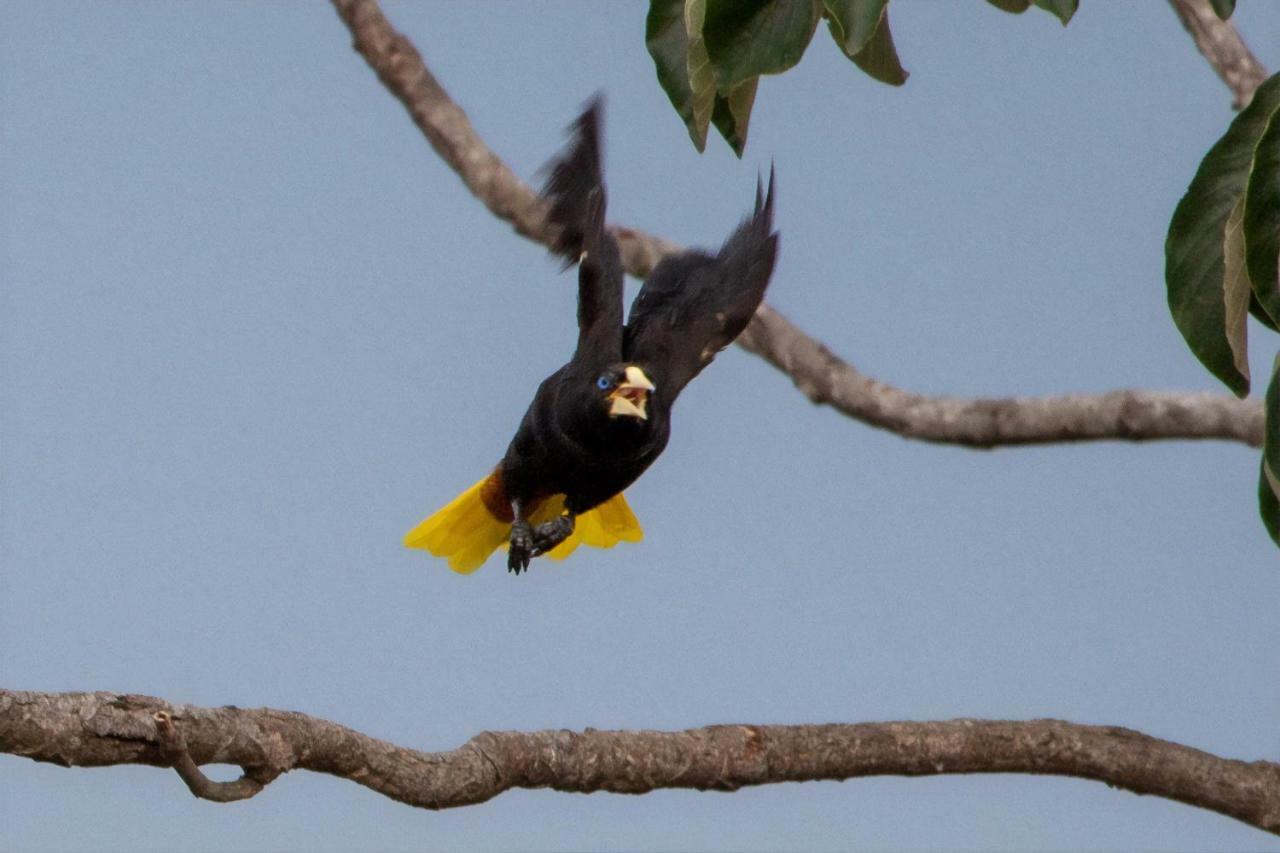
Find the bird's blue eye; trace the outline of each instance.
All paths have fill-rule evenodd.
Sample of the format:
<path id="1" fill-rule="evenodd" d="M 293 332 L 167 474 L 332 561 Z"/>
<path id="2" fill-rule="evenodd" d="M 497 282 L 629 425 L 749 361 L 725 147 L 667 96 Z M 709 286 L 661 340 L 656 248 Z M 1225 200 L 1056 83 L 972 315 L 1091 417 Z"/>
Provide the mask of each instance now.
<path id="1" fill-rule="evenodd" d="M 596 382 L 597 387 L 601 390 L 608 390 L 612 385 L 611 379 L 606 375 L 601 375 Z"/>

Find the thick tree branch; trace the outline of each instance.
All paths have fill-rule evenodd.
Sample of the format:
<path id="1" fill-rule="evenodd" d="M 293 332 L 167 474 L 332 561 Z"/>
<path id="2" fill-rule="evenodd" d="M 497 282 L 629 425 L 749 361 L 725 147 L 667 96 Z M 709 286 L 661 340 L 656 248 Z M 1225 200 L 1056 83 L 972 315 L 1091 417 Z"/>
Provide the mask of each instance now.
<path id="1" fill-rule="evenodd" d="M 1184 26 L 1192 36 L 1199 50 L 1234 95 L 1233 107 L 1238 110 L 1248 106 L 1256 89 L 1268 76 L 1267 71 L 1252 53 L 1231 21 L 1222 21 L 1213 10 L 1207 0 L 1168 0 Z"/>
<path id="2" fill-rule="evenodd" d="M 450 752 L 430 753 L 400 747 L 305 714 L 268 709 L 210 708 L 172 704 L 154 697 L 108 693 L 40 693 L 0 690 L 0 752 L 70 767 L 133 764 L 174 766 L 175 749 L 190 763 L 178 771 L 196 796 L 225 802 L 254 795 L 284 771 L 303 769 L 339 776 L 416 807 L 439 809 L 481 803 L 513 788 L 543 788 L 584 793 L 603 791 L 638 794 L 665 788 L 730 791 L 750 785 L 891 775 L 911 776 L 982 773 L 1022 773 L 1085 778 L 1215 811 L 1280 835 L 1280 764 L 1230 760 L 1123 728 L 1079 725 L 1056 720 L 907 722 L 810 725 L 720 725 L 682 731 L 484 732 Z M 244 767 L 246 778 L 232 783 L 210 783 L 197 768 L 212 762 Z"/>
<path id="3" fill-rule="evenodd" d="M 1261 446 L 1263 417 L 1261 404 L 1215 394 L 1117 391 L 1102 395 L 1063 395 L 1032 398 L 974 399 L 927 396 L 904 391 L 867 377 L 764 304 L 738 343 L 785 372 L 812 401 L 829 405 L 848 416 L 908 438 L 978 447 L 1093 440 L 1226 439 Z M 435 149 L 480 201 L 522 235 L 548 246 L 550 237 L 544 209 L 533 190 L 519 179 L 481 139 L 462 112 L 428 70 L 414 45 L 391 26 L 374 0 L 332 0 L 353 35 L 354 46 L 403 105 Z M 643 278 L 664 255 L 679 250 L 680 246 L 633 229 L 615 227 L 627 271 Z"/>

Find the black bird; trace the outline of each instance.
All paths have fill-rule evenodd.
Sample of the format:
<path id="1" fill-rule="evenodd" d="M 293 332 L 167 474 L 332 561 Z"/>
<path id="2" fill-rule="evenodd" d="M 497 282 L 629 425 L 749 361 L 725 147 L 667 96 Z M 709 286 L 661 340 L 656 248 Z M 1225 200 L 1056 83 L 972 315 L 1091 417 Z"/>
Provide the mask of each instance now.
<path id="1" fill-rule="evenodd" d="M 552 250 L 579 267 L 578 340 L 572 359 L 542 382 L 501 462 L 490 474 L 408 533 L 404 544 L 447 558 L 453 571 L 474 572 L 500 545 L 509 544 L 508 570 L 519 574 L 535 556 L 565 557 L 580 543 L 609 548 L 619 540 L 638 541 L 643 533 L 621 493 L 659 457 L 669 440 L 671 408 L 683 387 L 742 332 L 762 300 L 775 263 L 779 235 L 772 231 L 773 174 L 766 194 L 757 183 L 755 207 L 714 255 L 692 250 L 665 258 L 655 267 L 632 304 L 628 321 L 623 323 L 623 271 L 617 242 L 605 227 L 606 196 L 603 182 L 600 137 L 603 104 L 597 95 L 572 126 L 570 146 L 548 166 L 549 176 L 541 196 L 550 204 L 549 220 L 560 229 Z"/>

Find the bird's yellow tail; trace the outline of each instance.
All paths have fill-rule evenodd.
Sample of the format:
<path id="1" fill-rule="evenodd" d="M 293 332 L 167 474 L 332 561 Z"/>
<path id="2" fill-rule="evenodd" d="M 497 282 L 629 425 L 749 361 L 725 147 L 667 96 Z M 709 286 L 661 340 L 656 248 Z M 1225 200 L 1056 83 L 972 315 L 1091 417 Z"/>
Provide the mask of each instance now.
<path id="1" fill-rule="evenodd" d="M 484 491 L 491 478 L 486 477 L 465 491 L 444 507 L 414 527 L 404 538 L 406 547 L 423 549 L 438 557 L 447 558 L 450 569 L 466 575 L 479 568 L 495 550 L 506 547 L 512 524 L 494 516 L 484 499 Z M 621 492 L 604 503 L 576 517 L 574 533 L 545 556 L 562 560 L 583 544 L 600 548 L 611 548 L 620 541 L 639 542 L 643 537 L 643 530 Z M 529 515 L 529 520 L 535 527 L 564 513 L 564 495 L 555 495 L 541 502 Z"/>

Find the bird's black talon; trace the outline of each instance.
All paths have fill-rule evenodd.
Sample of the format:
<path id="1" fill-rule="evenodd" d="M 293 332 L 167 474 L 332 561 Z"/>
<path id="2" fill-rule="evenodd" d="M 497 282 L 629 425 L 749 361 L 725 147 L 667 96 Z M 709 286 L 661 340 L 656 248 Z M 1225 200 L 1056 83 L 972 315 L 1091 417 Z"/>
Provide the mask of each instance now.
<path id="1" fill-rule="evenodd" d="M 527 570 L 534 553 L 534 539 L 533 532 L 528 522 L 521 520 L 513 523 L 509 541 L 508 564 L 508 571 L 518 575 L 522 571 Z"/>
<path id="2" fill-rule="evenodd" d="M 539 525 L 532 532 L 535 556 L 545 554 L 560 544 L 572 534 L 574 529 L 574 519 L 566 514 Z"/>

